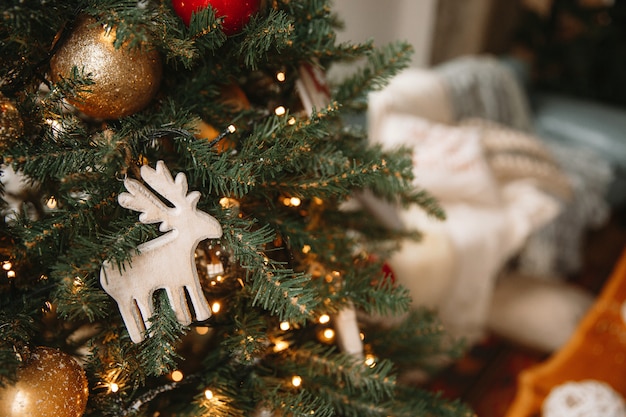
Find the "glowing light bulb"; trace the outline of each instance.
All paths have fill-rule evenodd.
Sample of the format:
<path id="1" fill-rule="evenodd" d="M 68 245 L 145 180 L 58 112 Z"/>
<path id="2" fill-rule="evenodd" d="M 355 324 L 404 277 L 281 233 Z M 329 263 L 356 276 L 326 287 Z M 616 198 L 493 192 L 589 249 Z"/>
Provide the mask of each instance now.
<path id="1" fill-rule="evenodd" d="M 273 350 L 275 351 L 273 352 L 280 352 L 289 348 L 289 344 L 287 341 L 281 340 L 279 340 L 275 342 Z"/>
<path id="2" fill-rule="evenodd" d="M 119 385 L 116 383 L 114 382 L 112 382 L 109 384 L 109 388 L 110 392 L 115 393 L 119 391 Z"/>
<path id="3" fill-rule="evenodd" d="M 56 208 L 58 204 L 56 198 L 53 196 L 51 196 L 46 202 L 46 207 L 49 209 L 54 209 Z"/>
<path id="4" fill-rule="evenodd" d="M 15 278 L 16 276 L 16 275 L 15 271 L 11 270 L 7 272 L 7 277 L 10 278 Z"/>
<path id="5" fill-rule="evenodd" d="M 330 341 L 334 338 L 335 334 L 334 330 L 330 328 L 326 328 L 322 333 L 322 336 L 325 341 Z"/>
<path id="6" fill-rule="evenodd" d="M 179 382 L 183 380 L 184 376 L 184 375 L 180 370 L 176 370 L 171 373 L 171 379 L 175 382 Z"/>
<path id="7" fill-rule="evenodd" d="M 288 121 L 288 125 L 292 126 L 296 124 L 296 118 L 294 117 L 290 117 Z"/>
<path id="8" fill-rule="evenodd" d="M 230 198 L 226 197 L 222 197 L 219 202 L 222 208 L 227 209 L 234 208 L 238 206 L 239 204 L 237 200 Z"/>
<path id="9" fill-rule="evenodd" d="M 275 114 L 278 116 L 282 116 L 286 114 L 286 110 L 284 106 L 279 106 L 275 108 Z"/>
<path id="10" fill-rule="evenodd" d="M 290 329 L 290 323 L 286 321 L 282 321 L 279 326 L 281 330 L 286 331 Z"/>
<path id="11" fill-rule="evenodd" d="M 371 368 L 375 367 L 376 363 L 376 360 L 374 356 L 370 354 L 367 354 L 365 360 L 365 364 Z"/>
<path id="12" fill-rule="evenodd" d="M 231 125 L 233 124 L 229 125 L 227 129 L 230 134 L 232 134 L 236 132 L 237 128 L 233 125 Z"/>
<path id="13" fill-rule="evenodd" d="M 320 316 L 318 320 L 319 323 L 324 324 L 329 323 L 330 319 L 330 316 L 326 314 L 324 314 Z"/>
<path id="14" fill-rule="evenodd" d="M 297 197 L 291 197 L 290 200 L 290 204 L 295 207 L 301 206 L 300 205 L 301 203 L 301 199 Z"/>
<path id="15" fill-rule="evenodd" d="M 199 326 L 195 328 L 196 333 L 199 335 L 206 335 L 209 331 L 209 327 L 203 326 Z"/>
<path id="16" fill-rule="evenodd" d="M 212 391 L 210 389 L 206 389 L 204 393 L 205 397 L 207 400 L 211 400 L 213 397 L 214 396 Z"/>
<path id="17" fill-rule="evenodd" d="M 295 375 L 294 377 L 293 375 L 291 382 L 294 387 L 298 387 L 301 386 L 302 382 L 302 378 L 299 376 Z"/>
<path id="18" fill-rule="evenodd" d="M 2 266 L 2 270 L 3 269 L 7 271 L 12 269 L 12 263 L 9 261 L 5 261 Z"/>
<path id="19" fill-rule="evenodd" d="M 221 304 L 218 302 L 214 302 L 211 306 L 211 308 L 212 312 L 216 314 L 220 311 L 221 307 Z"/>
<path id="20" fill-rule="evenodd" d="M 307 244 L 305 244 L 302 249 L 302 251 L 304 254 L 308 254 L 311 250 L 311 246 Z"/>
<path id="21" fill-rule="evenodd" d="M 282 71 L 281 71 L 276 74 L 276 79 L 280 82 L 284 82 L 286 79 L 286 74 Z"/>

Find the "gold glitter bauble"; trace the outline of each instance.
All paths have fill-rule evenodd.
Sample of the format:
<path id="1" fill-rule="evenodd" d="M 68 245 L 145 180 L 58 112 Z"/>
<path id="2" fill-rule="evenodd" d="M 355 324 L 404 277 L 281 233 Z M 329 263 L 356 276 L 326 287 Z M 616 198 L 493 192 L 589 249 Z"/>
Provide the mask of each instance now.
<path id="1" fill-rule="evenodd" d="M 84 413 L 88 396 L 88 384 L 84 371 L 72 357 L 56 349 L 45 347 L 38 347 L 33 351 L 23 367 L 18 370 L 18 381 L 13 385 L 6 385 L 0 389 L 0 416 L 5 417 L 80 417 Z"/>
<path id="2" fill-rule="evenodd" d="M 114 119 L 130 115 L 141 110 L 147 106 L 157 92 L 162 76 L 162 65 L 159 53 L 153 49 L 137 48 L 131 49 L 124 45 L 117 49 L 114 47 L 115 29 L 107 30 L 90 17 L 79 17 L 73 30 L 68 37 L 54 54 L 50 62 L 52 80 L 58 82 L 62 77 L 68 78 L 73 67 L 90 75 L 95 84 L 87 86 L 88 92 L 82 92 L 74 99 L 69 100 L 76 108 L 91 117 L 101 119 Z"/>
<path id="3" fill-rule="evenodd" d="M 23 133 L 23 122 L 20 113 L 12 102 L 0 94 L 0 148 L 4 145 L 19 138 Z"/>

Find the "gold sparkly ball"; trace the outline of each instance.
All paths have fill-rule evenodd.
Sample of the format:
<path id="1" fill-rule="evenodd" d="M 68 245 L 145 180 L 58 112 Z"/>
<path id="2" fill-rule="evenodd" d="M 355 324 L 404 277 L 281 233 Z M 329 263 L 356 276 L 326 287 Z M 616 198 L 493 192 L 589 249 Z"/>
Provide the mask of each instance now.
<path id="1" fill-rule="evenodd" d="M 8 143 L 17 140 L 23 133 L 23 122 L 20 114 L 15 105 L 9 100 L 0 94 L 0 148 Z"/>
<path id="2" fill-rule="evenodd" d="M 115 29 L 107 30 L 92 18 L 83 16 L 77 19 L 74 29 L 59 47 L 50 61 L 51 77 L 55 83 L 62 78 L 68 78 L 73 67 L 90 75 L 95 84 L 87 86 L 88 92 L 82 92 L 76 97 L 69 100 L 76 108 L 91 117 L 99 119 L 114 119 L 130 115 L 143 109 L 148 105 L 158 90 L 162 76 L 162 63 L 157 50 L 144 48 L 130 48 L 124 44 L 119 49 L 114 48 Z"/>
<path id="3" fill-rule="evenodd" d="M 5 417 L 80 417 L 84 413 L 88 396 L 88 384 L 84 371 L 72 357 L 56 349 L 47 347 L 38 347 L 33 351 L 24 365 L 18 370 L 17 383 L 0 388 L 0 416 Z"/>

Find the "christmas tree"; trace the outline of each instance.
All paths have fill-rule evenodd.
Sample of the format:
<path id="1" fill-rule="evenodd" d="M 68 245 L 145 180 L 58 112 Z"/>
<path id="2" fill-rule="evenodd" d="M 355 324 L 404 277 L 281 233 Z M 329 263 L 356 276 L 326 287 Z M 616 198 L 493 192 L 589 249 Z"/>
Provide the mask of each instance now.
<path id="1" fill-rule="evenodd" d="M 158 1 L 90 0 L 55 1 L 2 1 L 0 84 L 0 137 L 2 181 L 0 252 L 0 416 L 431 416 L 472 415 L 464 405 L 397 380 L 402 369 L 427 369 L 454 349 L 433 312 L 410 309 L 408 292 L 396 284 L 384 261 L 399 238 L 418 237 L 418 231 L 387 230 L 358 204 L 351 204 L 364 189 L 389 202 L 418 205 L 436 217 L 443 215 L 426 191 L 414 188 L 410 152 L 386 152 L 369 144 L 363 127 L 347 122 L 365 109 L 367 95 L 409 63 L 411 48 L 402 42 L 377 49 L 371 44 L 337 43 L 334 32 L 342 26 L 327 0 Z M 323 75 L 335 62 L 353 62 L 359 69 L 329 86 Z M 395 325 L 371 318 L 404 315 Z"/>

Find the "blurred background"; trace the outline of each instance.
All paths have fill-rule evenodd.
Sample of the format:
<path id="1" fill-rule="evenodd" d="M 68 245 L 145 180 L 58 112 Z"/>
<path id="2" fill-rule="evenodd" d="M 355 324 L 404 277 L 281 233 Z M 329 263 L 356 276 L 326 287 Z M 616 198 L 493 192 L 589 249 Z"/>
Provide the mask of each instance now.
<path id="1" fill-rule="evenodd" d="M 438 309 L 451 333 L 467 343 L 461 359 L 445 365 L 435 379 L 415 379 L 415 383 L 425 384 L 453 398 L 459 397 L 470 403 L 480 416 L 551 416 L 541 405 L 556 385 L 583 380 L 607 382 L 623 406 L 626 383 L 613 381 L 602 368 L 623 376 L 625 362 L 600 352 L 626 351 L 626 327 L 619 313 L 607 317 L 603 305 L 625 306 L 626 289 L 615 291 L 626 279 L 624 250 L 626 243 L 626 1 L 609 0 L 339 0 L 334 6 L 346 25 L 339 40 L 365 41 L 371 38 L 379 45 L 398 40 L 410 42 L 416 50 L 410 68 L 393 79 L 387 88 L 370 96 L 369 110 L 361 121 L 369 130 L 371 140 L 387 147 L 406 146 L 414 152 L 415 181 L 436 196 L 449 216 L 444 224 L 434 224 L 413 211 L 366 200 L 375 213 L 396 227 L 416 227 L 424 232 L 423 242 L 413 247 L 407 243 L 391 262 L 398 281 L 409 288 L 416 304 Z M 613 330 L 614 339 L 587 333 L 600 321 Z M 352 67 L 331 68 L 330 79 L 348 74 Z M 544 367 L 552 369 L 555 359 L 567 365 L 546 378 Z M 533 387 L 520 384 L 520 375 L 532 375 Z"/>

